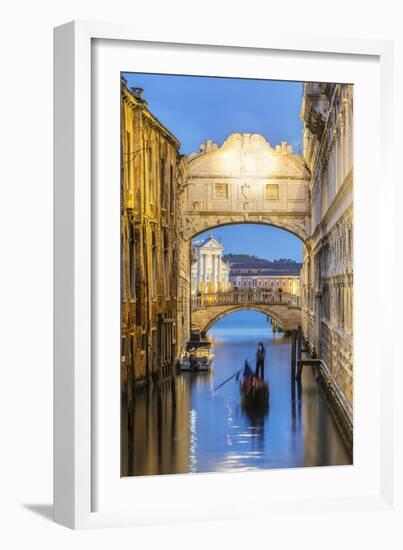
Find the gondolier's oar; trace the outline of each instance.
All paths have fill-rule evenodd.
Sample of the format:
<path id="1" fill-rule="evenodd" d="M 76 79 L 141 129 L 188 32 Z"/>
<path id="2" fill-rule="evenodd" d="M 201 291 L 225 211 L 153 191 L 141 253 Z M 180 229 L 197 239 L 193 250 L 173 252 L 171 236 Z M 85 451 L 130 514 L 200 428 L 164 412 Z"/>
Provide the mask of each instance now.
<path id="1" fill-rule="evenodd" d="M 213 389 L 209 392 L 210 394 L 214 393 L 225 384 L 240 373 L 240 372 L 244 369 L 242 368 L 238 370 L 232 375 L 221 383 L 215 388 Z"/>
<path id="2" fill-rule="evenodd" d="M 225 384 L 229 381 L 236 376 L 238 377 L 240 372 L 244 370 L 244 367 L 243 367 L 239 369 L 235 372 L 235 373 L 225 380 L 215 388 L 211 390 L 210 390 L 209 394 L 211 394 L 215 392 Z M 249 362 L 249 359 L 246 359 L 246 362 Z"/>

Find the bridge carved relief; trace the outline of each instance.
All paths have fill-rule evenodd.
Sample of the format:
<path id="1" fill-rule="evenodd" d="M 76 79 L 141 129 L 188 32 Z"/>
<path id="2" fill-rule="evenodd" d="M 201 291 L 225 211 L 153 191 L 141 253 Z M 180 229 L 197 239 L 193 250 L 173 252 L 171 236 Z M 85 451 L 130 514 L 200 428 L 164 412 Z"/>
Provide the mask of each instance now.
<path id="1" fill-rule="evenodd" d="M 284 142 L 274 148 L 262 136 L 255 134 L 231 134 L 220 148 L 209 139 L 201 147 L 199 153 L 193 153 L 187 157 L 188 177 L 182 199 L 182 215 L 180 231 L 184 239 L 188 240 L 200 233 L 222 225 L 245 223 L 257 223 L 271 225 L 290 231 L 307 243 L 310 236 L 310 204 L 309 187 L 310 175 L 302 156 L 292 154 L 292 147 Z"/>

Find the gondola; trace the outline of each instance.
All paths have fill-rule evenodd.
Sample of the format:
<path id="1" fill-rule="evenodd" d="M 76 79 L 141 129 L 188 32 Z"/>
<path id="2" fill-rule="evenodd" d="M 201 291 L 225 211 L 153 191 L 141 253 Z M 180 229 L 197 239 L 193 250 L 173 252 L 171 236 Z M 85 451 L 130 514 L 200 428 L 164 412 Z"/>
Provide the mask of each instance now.
<path id="1" fill-rule="evenodd" d="M 251 374 L 252 375 L 243 376 L 240 382 L 240 389 L 242 405 L 246 407 L 267 407 L 269 398 L 269 386 L 264 380 Z"/>

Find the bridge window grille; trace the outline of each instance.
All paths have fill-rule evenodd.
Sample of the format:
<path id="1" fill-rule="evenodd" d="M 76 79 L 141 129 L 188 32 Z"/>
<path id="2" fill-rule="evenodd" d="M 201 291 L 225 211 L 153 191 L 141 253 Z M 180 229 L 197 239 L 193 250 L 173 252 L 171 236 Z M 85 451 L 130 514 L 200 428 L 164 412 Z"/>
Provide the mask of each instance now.
<path id="1" fill-rule="evenodd" d="M 278 200 L 279 198 L 279 185 L 277 184 L 266 184 L 265 189 L 265 200 Z"/>
<path id="2" fill-rule="evenodd" d="M 219 199 L 228 199 L 228 184 L 222 183 L 216 183 L 214 186 L 214 198 Z"/>

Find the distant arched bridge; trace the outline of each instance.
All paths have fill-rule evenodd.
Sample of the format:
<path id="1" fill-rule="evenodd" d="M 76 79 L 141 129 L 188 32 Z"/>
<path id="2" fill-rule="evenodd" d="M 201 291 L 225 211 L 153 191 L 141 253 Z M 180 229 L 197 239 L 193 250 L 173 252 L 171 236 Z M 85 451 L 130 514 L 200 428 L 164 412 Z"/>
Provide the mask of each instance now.
<path id="1" fill-rule="evenodd" d="M 208 293 L 192 297 L 192 327 L 199 328 L 202 333 L 206 332 L 221 318 L 233 312 L 243 310 L 253 310 L 261 312 L 271 317 L 285 331 L 295 330 L 301 323 L 301 298 L 295 295 L 284 293 L 275 293 L 260 289 L 251 290 L 247 289 L 224 292 Z"/>

